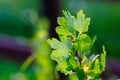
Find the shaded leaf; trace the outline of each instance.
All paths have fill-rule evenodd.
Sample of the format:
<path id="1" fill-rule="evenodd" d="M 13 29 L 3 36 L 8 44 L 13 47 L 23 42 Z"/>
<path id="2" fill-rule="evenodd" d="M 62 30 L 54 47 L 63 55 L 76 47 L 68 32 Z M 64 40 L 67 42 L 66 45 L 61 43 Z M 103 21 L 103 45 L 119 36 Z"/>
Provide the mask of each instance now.
<path id="1" fill-rule="evenodd" d="M 84 70 L 79 68 L 76 68 L 76 72 L 77 74 L 78 80 L 84 80 L 85 76 L 84 74 Z"/>

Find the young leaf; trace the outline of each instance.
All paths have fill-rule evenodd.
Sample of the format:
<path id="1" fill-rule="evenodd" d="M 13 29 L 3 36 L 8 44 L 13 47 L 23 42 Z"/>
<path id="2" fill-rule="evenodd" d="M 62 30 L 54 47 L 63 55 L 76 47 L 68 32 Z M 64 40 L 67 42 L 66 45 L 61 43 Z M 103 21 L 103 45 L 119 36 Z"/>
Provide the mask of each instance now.
<path id="1" fill-rule="evenodd" d="M 72 43 L 71 43 L 70 39 L 67 39 L 61 42 L 54 38 L 53 37 L 51 41 L 50 39 L 47 40 L 51 47 L 51 48 L 60 50 L 64 50 L 69 52 L 70 51 L 72 47 Z"/>
<path id="2" fill-rule="evenodd" d="M 73 26 L 74 26 L 75 17 L 71 15 L 68 11 L 63 11 L 63 14 L 66 20 L 66 22 L 67 26 L 66 26 L 68 31 L 72 33 L 73 34 L 75 34 L 75 31 Z"/>
<path id="3" fill-rule="evenodd" d="M 69 80 L 78 80 L 78 78 L 76 74 L 73 74 L 69 75 Z"/>
<path id="4" fill-rule="evenodd" d="M 58 64 L 57 68 L 59 72 L 60 70 L 61 72 L 66 74 L 66 75 L 71 73 L 71 71 L 67 70 L 68 66 L 69 66 L 67 60 L 68 59 L 70 54 L 65 52 L 66 51 L 54 50 L 53 49 L 51 56 L 51 58 L 57 62 Z"/>
<path id="5" fill-rule="evenodd" d="M 60 26 L 63 28 L 67 29 L 68 25 L 67 27 L 67 20 L 63 17 L 58 17 L 57 20 L 57 22 L 59 25 Z"/>
<path id="6" fill-rule="evenodd" d="M 67 69 L 69 66 L 67 62 L 65 61 L 58 61 L 58 63 L 57 70 L 60 71 L 66 75 L 73 73 L 72 72 L 72 70 L 67 70 Z"/>
<path id="7" fill-rule="evenodd" d="M 104 45 L 103 48 L 103 53 L 101 53 L 101 59 L 100 57 L 101 61 L 101 71 L 104 71 L 105 70 L 105 66 L 106 60 L 105 62 L 106 57 L 106 53 Z"/>
<path id="8" fill-rule="evenodd" d="M 57 26 L 56 31 L 60 36 L 62 35 L 63 36 L 67 36 L 72 35 L 69 31 L 64 28 L 60 27 L 58 27 Z"/>
<path id="9" fill-rule="evenodd" d="M 85 55 L 90 53 L 90 49 L 95 40 L 95 36 L 93 39 L 93 41 L 88 35 L 84 34 L 80 34 L 82 35 L 80 37 L 76 39 L 74 44 L 76 49 L 80 52 Z"/>
<path id="10" fill-rule="evenodd" d="M 64 44 L 59 43 L 61 42 L 57 40 L 58 39 L 52 38 L 52 40 L 49 39 L 47 40 L 51 47 L 51 48 L 56 49 L 61 49 L 63 45 Z"/>
<path id="11" fill-rule="evenodd" d="M 74 23 L 74 26 L 75 30 L 76 30 L 80 33 L 87 32 L 88 31 L 88 27 L 90 23 L 90 18 L 85 18 L 85 13 L 84 15 L 82 10 L 80 10 L 77 14 L 77 18 Z"/>
<path id="12" fill-rule="evenodd" d="M 93 74 L 89 76 L 87 76 L 88 78 L 88 80 L 102 80 L 99 75 Z"/>
<path id="13" fill-rule="evenodd" d="M 76 60 L 74 56 L 72 56 L 69 58 L 69 62 L 70 64 L 73 68 L 74 69 L 78 67 L 79 67 L 79 63 L 77 59 Z"/>
<path id="14" fill-rule="evenodd" d="M 56 61 L 57 61 L 58 64 L 57 69 L 63 73 L 68 74 L 70 74 L 72 72 L 66 69 L 69 67 L 69 66 L 67 61 L 71 54 L 70 52 L 72 47 L 71 41 L 68 39 L 64 41 L 61 42 L 54 38 L 51 39 L 53 40 L 48 39 L 48 42 L 53 49 L 56 49 L 52 51 L 51 58 Z"/>
<path id="15" fill-rule="evenodd" d="M 100 68 L 100 64 L 99 59 L 96 59 L 94 63 L 94 67 L 93 72 L 95 74 L 100 74 L 101 72 Z"/>

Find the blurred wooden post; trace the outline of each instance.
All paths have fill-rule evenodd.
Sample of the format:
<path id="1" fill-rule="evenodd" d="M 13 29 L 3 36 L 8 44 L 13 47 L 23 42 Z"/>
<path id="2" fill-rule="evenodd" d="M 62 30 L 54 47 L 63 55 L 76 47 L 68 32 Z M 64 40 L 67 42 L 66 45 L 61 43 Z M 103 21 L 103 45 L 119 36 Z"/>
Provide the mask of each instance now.
<path id="1" fill-rule="evenodd" d="M 60 9 L 60 0 L 43 0 L 44 8 L 44 16 L 45 16 L 49 19 L 51 24 L 50 29 L 50 37 L 57 37 L 57 35 L 55 31 L 55 27 L 57 26 L 57 20 L 56 22 L 58 15 L 59 17 Z"/>
<path id="2" fill-rule="evenodd" d="M 56 28 L 58 24 L 57 23 L 57 18 L 60 14 L 60 9 L 61 11 L 60 4 L 60 0 L 43 0 L 44 10 L 43 15 L 47 17 L 50 21 L 51 24 L 50 29 L 50 37 L 53 37 L 58 38 L 58 36 L 55 31 L 55 27 Z M 60 77 L 60 80 L 67 80 L 67 76 L 66 76 L 63 74 L 59 73 Z"/>

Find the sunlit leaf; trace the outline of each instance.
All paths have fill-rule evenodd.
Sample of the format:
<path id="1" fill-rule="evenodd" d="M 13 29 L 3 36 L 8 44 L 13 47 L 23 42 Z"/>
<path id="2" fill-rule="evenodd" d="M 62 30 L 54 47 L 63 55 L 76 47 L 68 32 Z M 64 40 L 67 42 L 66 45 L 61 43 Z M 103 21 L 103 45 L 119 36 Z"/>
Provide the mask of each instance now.
<path id="1" fill-rule="evenodd" d="M 56 49 L 54 50 L 53 50 L 51 54 L 51 58 L 56 61 L 57 61 L 58 64 L 57 69 L 63 73 L 68 74 L 72 73 L 70 72 L 72 71 L 66 69 L 70 66 L 69 65 L 67 61 L 70 55 L 71 55 L 70 51 L 72 47 L 71 41 L 69 39 L 61 42 L 56 39 L 52 38 L 52 40 L 49 39 L 48 42 L 53 49 Z"/>
<path id="2" fill-rule="evenodd" d="M 82 35 L 77 39 L 76 38 L 75 44 L 75 48 L 80 52 L 84 54 L 85 54 L 85 55 L 90 53 L 90 50 L 95 40 L 95 36 L 93 39 L 93 41 L 88 35 L 84 34 L 80 34 Z"/>
<path id="3" fill-rule="evenodd" d="M 69 31 L 64 28 L 58 27 L 57 26 L 56 31 L 59 35 L 62 35 L 67 36 L 72 35 Z"/>
<path id="4" fill-rule="evenodd" d="M 101 61 L 101 71 L 104 71 L 105 70 L 106 60 L 105 61 L 106 57 L 106 53 L 104 45 L 103 47 L 103 53 L 101 53 L 101 59 L 100 57 Z"/>
<path id="5" fill-rule="evenodd" d="M 77 14 L 77 18 L 75 22 L 74 21 L 74 26 L 75 30 L 76 30 L 81 33 L 86 32 L 88 31 L 88 27 L 90 23 L 90 18 L 85 18 L 85 15 L 81 9 Z"/>
<path id="6" fill-rule="evenodd" d="M 69 80 L 79 80 L 76 74 L 72 74 L 69 76 Z"/>

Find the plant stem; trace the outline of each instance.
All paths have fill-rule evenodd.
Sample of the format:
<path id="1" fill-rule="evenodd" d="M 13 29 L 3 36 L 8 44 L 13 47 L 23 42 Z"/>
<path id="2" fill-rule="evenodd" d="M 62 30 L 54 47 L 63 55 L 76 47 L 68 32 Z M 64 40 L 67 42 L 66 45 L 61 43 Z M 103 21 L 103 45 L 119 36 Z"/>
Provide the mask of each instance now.
<path id="1" fill-rule="evenodd" d="M 81 64 L 82 60 L 81 57 L 78 51 L 76 54 L 77 59 L 78 58 L 80 65 L 81 68 L 82 66 L 82 62 Z"/>

